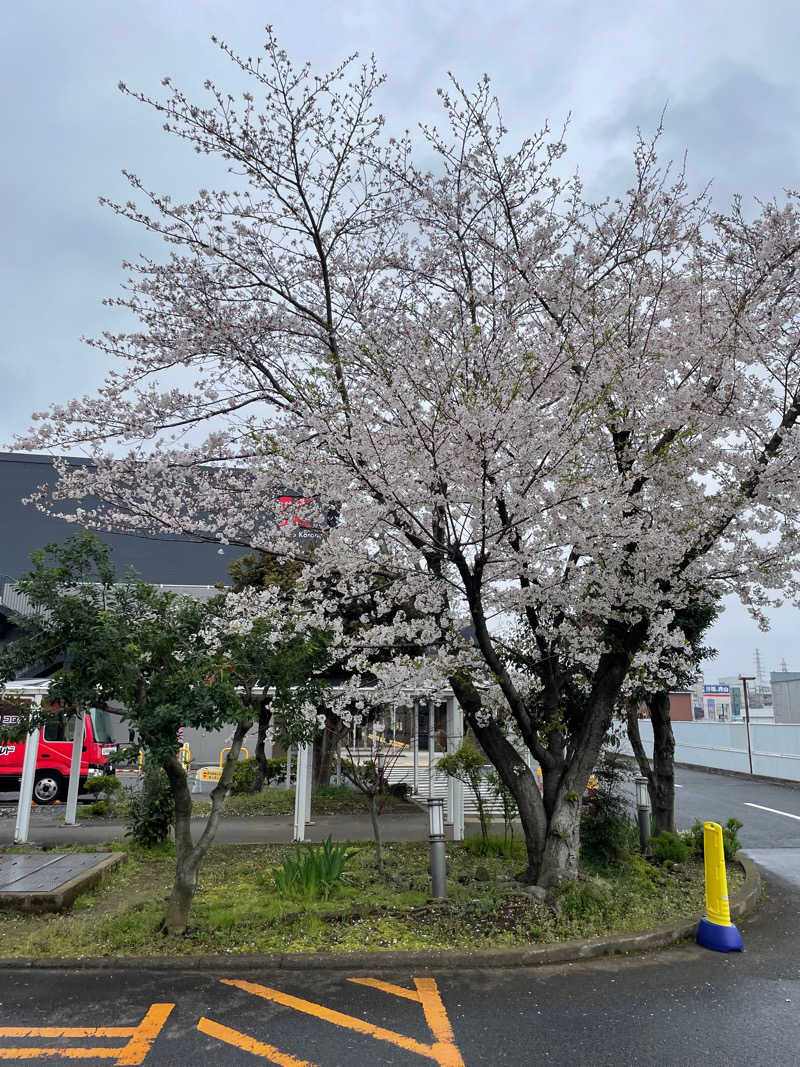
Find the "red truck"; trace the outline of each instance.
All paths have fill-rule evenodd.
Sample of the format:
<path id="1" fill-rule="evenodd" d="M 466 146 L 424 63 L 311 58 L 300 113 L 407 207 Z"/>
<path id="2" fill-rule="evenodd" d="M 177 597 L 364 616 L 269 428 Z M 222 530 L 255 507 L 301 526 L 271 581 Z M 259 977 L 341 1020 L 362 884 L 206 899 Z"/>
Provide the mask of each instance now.
<path id="1" fill-rule="evenodd" d="M 33 793 L 34 802 L 41 806 L 66 799 L 76 718 L 62 711 L 52 714 L 52 720 L 41 727 Z M 85 718 L 85 728 L 80 771 L 80 790 L 89 776 L 105 773 L 109 756 L 118 748 L 112 737 L 108 717 L 104 711 L 92 708 Z M 25 741 L 2 741 L 3 725 L 15 725 L 17 721 L 14 715 L 0 715 L 0 792 L 19 791 L 26 745 Z"/>

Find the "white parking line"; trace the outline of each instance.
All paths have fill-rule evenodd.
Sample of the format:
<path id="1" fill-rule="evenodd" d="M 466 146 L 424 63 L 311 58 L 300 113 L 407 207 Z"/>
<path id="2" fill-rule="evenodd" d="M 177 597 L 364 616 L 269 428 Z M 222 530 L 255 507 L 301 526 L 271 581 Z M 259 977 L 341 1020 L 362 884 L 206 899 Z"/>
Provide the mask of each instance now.
<path id="1" fill-rule="evenodd" d="M 800 815 L 793 814 L 760 805 L 747 802 L 744 802 L 746 806 L 775 814 L 781 815 L 795 820 L 800 821 Z"/>

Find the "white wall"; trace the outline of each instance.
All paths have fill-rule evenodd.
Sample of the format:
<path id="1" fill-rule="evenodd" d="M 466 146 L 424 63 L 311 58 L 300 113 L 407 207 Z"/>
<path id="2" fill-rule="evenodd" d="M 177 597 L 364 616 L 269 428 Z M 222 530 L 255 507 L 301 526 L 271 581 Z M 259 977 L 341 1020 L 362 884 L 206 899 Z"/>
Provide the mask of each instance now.
<path id="1" fill-rule="evenodd" d="M 749 773 L 746 728 L 745 722 L 672 722 L 675 739 L 675 762 Z M 752 753 L 753 773 L 800 782 L 800 724 L 751 723 L 750 729 Z M 642 740 L 648 755 L 652 755 L 652 724 L 647 720 L 640 720 L 639 724 Z M 633 754 L 626 736 L 620 746 L 622 753 Z"/>

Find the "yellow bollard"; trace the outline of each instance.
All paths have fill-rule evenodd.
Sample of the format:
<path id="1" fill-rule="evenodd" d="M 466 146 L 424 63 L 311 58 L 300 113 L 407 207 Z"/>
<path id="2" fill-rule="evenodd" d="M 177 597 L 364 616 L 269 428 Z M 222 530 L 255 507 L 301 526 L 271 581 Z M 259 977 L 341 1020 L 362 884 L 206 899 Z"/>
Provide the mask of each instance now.
<path id="1" fill-rule="evenodd" d="M 696 942 L 704 947 L 717 951 L 743 951 L 743 942 L 738 929 L 731 922 L 724 853 L 722 828 L 718 823 L 704 822 L 704 851 L 706 898 L 706 915 L 700 922 L 697 933 Z"/>

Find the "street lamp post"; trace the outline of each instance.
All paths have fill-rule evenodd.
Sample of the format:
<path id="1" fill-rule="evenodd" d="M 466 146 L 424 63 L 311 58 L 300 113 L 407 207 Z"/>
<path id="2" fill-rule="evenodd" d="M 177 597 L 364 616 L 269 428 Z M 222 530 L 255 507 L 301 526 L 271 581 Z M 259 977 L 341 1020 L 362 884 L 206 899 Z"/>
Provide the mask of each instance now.
<path id="1" fill-rule="evenodd" d="M 439 797 L 428 797 L 430 861 L 432 884 L 432 898 L 446 899 L 447 895 L 445 842 L 444 825 L 443 798 Z"/>
<path id="2" fill-rule="evenodd" d="M 750 729 L 750 714 L 748 692 L 747 685 L 748 681 L 756 680 L 754 676 L 738 676 L 742 682 L 745 712 L 745 716 L 748 760 L 750 774 L 753 775 L 752 749 Z"/>

